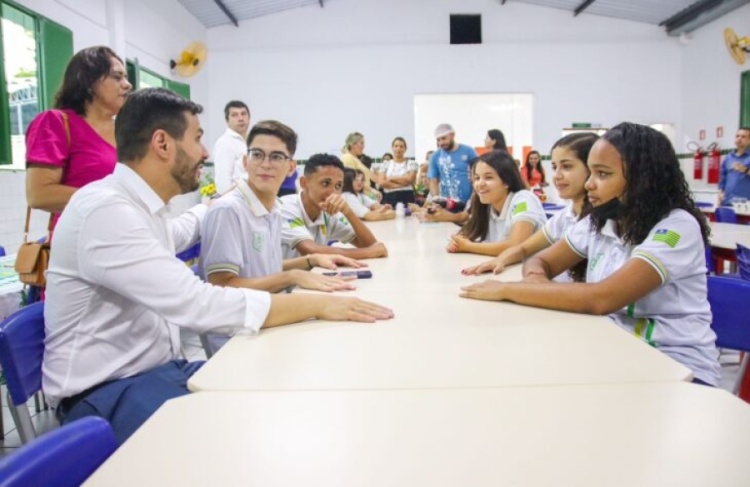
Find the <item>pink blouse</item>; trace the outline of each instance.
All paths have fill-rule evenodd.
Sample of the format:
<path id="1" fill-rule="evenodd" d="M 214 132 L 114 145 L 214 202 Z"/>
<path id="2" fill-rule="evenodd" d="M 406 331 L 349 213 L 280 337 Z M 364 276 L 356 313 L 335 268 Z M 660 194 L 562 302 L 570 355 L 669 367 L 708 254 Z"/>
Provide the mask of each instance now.
<path id="1" fill-rule="evenodd" d="M 26 164 L 36 164 L 53 166 L 63 168 L 61 184 L 80 188 L 91 182 L 101 179 L 113 172 L 117 161 L 117 149 L 104 139 L 79 115 L 72 110 L 64 109 L 67 115 L 70 132 L 70 145 L 68 142 L 60 110 L 50 110 L 40 113 L 29 126 L 26 135 Z M 53 228 L 60 214 L 56 214 L 53 219 Z"/>

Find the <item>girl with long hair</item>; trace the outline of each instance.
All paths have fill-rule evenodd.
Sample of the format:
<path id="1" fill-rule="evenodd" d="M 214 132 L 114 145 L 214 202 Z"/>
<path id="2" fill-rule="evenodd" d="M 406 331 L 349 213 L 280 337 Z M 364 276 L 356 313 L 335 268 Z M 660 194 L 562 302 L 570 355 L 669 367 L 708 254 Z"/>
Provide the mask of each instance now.
<path id="1" fill-rule="evenodd" d="M 475 299 L 511 301 L 526 305 L 573 312 L 608 315 L 620 326 L 692 370 L 697 383 L 717 386 L 721 378 L 715 334 L 710 326 L 712 317 L 707 295 L 705 249 L 711 232 L 704 215 L 696 208 L 674 150 L 667 137 L 651 127 L 622 122 L 604 134 L 594 145 L 589 155 L 588 164 L 591 174 L 586 184 L 589 200 L 593 207 L 591 214 L 574 225 L 563 239 L 528 260 L 523 269 L 524 282 L 504 283 L 492 280 L 463 288 L 460 296 Z M 556 283 L 549 280 L 587 258 L 586 283 Z"/>
<path id="2" fill-rule="evenodd" d="M 505 250 L 524 241 L 546 222 L 546 216 L 543 208 L 537 197 L 525 189 L 517 168 L 510 155 L 506 151 L 499 150 L 486 153 L 474 160 L 470 169 L 473 181 L 473 191 L 470 203 L 471 208 L 468 219 L 458 234 L 452 236 L 447 248 L 450 253 L 463 252 L 487 255 L 496 255 Z"/>
<path id="3" fill-rule="evenodd" d="M 569 200 L 571 204 L 555 215 L 539 230 L 520 244 L 506 249 L 497 257 L 481 264 L 463 270 L 464 275 L 477 275 L 488 272 L 499 274 L 509 265 L 520 262 L 555 243 L 565 236 L 566 231 L 590 211 L 591 205 L 588 200 L 585 184 L 591 174 L 586 163 L 590 151 L 598 136 L 593 133 L 575 133 L 563 137 L 554 144 L 551 151 L 552 166 L 554 171 L 553 182 L 561 198 Z M 583 280 L 585 269 L 577 268 L 569 271 L 574 280 Z M 555 279 L 566 280 L 569 274 L 563 273 Z"/>
<path id="4" fill-rule="evenodd" d="M 356 170 L 349 168 L 345 168 L 342 195 L 353 211 L 360 219 L 367 221 L 378 221 L 391 219 L 395 218 L 395 213 L 390 205 L 382 205 L 376 202 L 376 201 L 363 193 L 365 179 L 362 171 Z"/>

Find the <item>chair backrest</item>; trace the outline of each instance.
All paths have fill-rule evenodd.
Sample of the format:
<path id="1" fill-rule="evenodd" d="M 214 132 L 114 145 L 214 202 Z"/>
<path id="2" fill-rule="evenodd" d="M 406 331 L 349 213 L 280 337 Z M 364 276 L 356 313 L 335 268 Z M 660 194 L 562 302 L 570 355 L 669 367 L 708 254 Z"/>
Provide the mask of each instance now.
<path id="1" fill-rule="evenodd" d="M 176 254 L 176 257 L 183 261 L 187 263 L 191 263 L 194 259 L 198 259 L 200 255 L 201 243 L 197 241 L 197 243 L 186 249 Z"/>
<path id="2" fill-rule="evenodd" d="M 715 211 L 716 222 L 726 223 L 730 223 L 737 224 L 738 222 L 737 216 L 733 208 L 727 207 L 717 207 Z"/>
<path id="3" fill-rule="evenodd" d="M 736 252 L 736 258 L 738 269 L 739 274 L 742 279 L 750 281 L 750 248 L 747 247 L 741 244 L 737 243 Z"/>
<path id="4" fill-rule="evenodd" d="M 708 298 L 711 308 L 713 317 L 711 326 L 717 335 L 716 347 L 744 351 L 750 351 L 750 317 L 745 308 L 745 304 L 750 293 L 750 281 L 717 276 L 708 276 Z"/>
<path id="5" fill-rule="evenodd" d="M 707 245 L 705 248 L 705 257 L 707 270 L 708 274 L 716 274 L 716 268 L 711 247 Z"/>
<path id="6" fill-rule="evenodd" d="M 4 247 L 0 246 L 0 257 L 2 257 L 6 255 L 6 251 L 5 251 Z"/>
<path id="7" fill-rule="evenodd" d="M 22 447 L 17 451 L 0 460 L 0 472 L 4 473 L 0 481 L 0 487 L 17 487 L 51 485 L 58 487 L 71 487 L 80 485 L 117 449 L 118 443 L 110 425 L 104 419 L 92 416 L 80 419 L 48 433 Z"/>
<path id="8" fill-rule="evenodd" d="M 0 324 L 0 364 L 5 374 L 8 389 L 12 402 L 17 405 L 23 404 L 34 394 L 41 389 L 42 371 L 42 361 L 44 349 L 45 328 L 44 319 L 44 302 L 37 302 L 13 313 Z"/>

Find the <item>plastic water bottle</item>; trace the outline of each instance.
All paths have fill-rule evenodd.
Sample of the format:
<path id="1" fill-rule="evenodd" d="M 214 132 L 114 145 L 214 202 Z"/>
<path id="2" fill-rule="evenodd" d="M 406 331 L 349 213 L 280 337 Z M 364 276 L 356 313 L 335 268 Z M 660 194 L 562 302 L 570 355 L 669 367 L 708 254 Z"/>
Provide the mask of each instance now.
<path id="1" fill-rule="evenodd" d="M 405 216 L 405 207 L 403 203 L 401 202 L 396 203 L 395 212 L 397 218 L 404 218 Z"/>

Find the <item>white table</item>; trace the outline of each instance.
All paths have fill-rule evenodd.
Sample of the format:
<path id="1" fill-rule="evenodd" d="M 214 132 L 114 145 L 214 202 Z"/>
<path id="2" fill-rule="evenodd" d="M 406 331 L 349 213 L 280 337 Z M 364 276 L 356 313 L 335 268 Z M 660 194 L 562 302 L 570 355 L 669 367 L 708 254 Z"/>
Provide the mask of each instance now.
<path id="1" fill-rule="evenodd" d="M 389 258 L 369 261 L 374 277 L 370 280 L 360 280 L 354 295 L 390 306 L 395 310 L 396 319 L 374 324 L 324 322 L 306 323 L 263 330 L 258 336 L 235 336 L 188 383 L 192 391 L 327 390 L 459 388 L 543 385 L 677 381 L 690 380 L 689 370 L 616 326 L 609 318 L 537 309 L 514 304 L 468 300 L 457 297 L 460 286 L 488 278 L 461 276 L 461 268 L 480 262 L 486 257 L 464 254 L 448 254 L 444 249 L 449 234 L 459 228 L 449 224 L 421 224 L 414 220 L 381 222 L 370 227 L 389 247 Z M 520 278 L 519 266 L 497 277 L 504 279 Z"/>
<path id="2" fill-rule="evenodd" d="M 21 293 L 24 285 L 18 280 L 18 276 L 14 269 L 16 254 L 0 257 L 0 320 L 2 320 L 20 308 L 22 300 Z"/>
<path id="3" fill-rule="evenodd" d="M 594 386 L 454 390 L 252 393 L 200 393 L 169 401 L 84 484 L 111 487 L 140 485 L 223 486 L 256 485 L 273 486 L 508 486 L 645 487 L 654 486 L 737 487 L 748 483 L 747 455 L 750 450 L 750 406 L 724 391 L 690 384 L 671 383 Z"/>
<path id="4" fill-rule="evenodd" d="M 750 225 L 712 222 L 709 222 L 712 231 L 711 240 L 711 247 L 731 250 L 735 251 L 737 243 L 750 247 Z"/>

